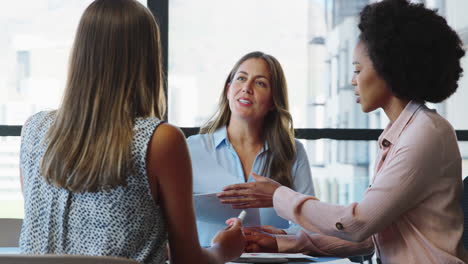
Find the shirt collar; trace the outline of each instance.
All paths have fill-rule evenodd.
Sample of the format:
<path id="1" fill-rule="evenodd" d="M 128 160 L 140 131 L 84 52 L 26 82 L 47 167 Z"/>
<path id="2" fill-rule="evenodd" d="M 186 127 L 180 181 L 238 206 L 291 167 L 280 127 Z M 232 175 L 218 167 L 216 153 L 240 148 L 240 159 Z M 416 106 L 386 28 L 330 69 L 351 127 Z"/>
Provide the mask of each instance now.
<path id="1" fill-rule="evenodd" d="M 410 101 L 405 107 L 398 117 L 393 123 L 389 123 L 382 133 L 379 137 L 378 143 L 381 148 L 389 146 L 388 142 L 393 145 L 398 137 L 399 137 L 403 130 L 420 107 L 424 107 L 424 105 L 420 103 L 414 101 Z"/>
<path id="2" fill-rule="evenodd" d="M 227 134 L 227 130 L 226 126 L 223 126 L 215 131 L 213 134 L 213 142 L 214 146 L 212 146 L 216 149 L 217 148 L 223 143 L 227 145 L 231 145 L 230 144 Z M 261 152 L 262 153 L 268 150 L 268 143 L 265 142 L 264 146 Z"/>
<path id="3" fill-rule="evenodd" d="M 228 144 L 227 131 L 226 126 L 223 126 L 215 131 L 213 134 L 213 142 L 215 150 L 219 145 L 220 145 L 223 143 Z"/>

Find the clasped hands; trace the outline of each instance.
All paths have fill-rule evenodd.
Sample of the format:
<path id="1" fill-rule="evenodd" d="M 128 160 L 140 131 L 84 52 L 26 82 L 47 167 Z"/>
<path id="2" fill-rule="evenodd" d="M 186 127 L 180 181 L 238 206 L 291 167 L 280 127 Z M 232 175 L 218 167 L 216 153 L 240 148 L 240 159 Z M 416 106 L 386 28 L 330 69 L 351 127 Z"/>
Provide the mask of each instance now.
<path id="1" fill-rule="evenodd" d="M 221 203 L 231 204 L 234 209 L 273 207 L 273 195 L 277 188 L 281 187 L 281 184 L 268 178 L 252 173 L 252 177 L 256 181 L 252 182 L 229 185 L 223 188 L 223 191 L 217 194 L 217 197 L 220 198 Z M 259 226 L 257 227 L 246 227 L 242 228 L 243 233 L 247 243 L 244 250 L 246 252 L 278 252 L 278 248 L 275 235 L 287 234 L 283 230 L 275 228 L 271 226 Z"/>

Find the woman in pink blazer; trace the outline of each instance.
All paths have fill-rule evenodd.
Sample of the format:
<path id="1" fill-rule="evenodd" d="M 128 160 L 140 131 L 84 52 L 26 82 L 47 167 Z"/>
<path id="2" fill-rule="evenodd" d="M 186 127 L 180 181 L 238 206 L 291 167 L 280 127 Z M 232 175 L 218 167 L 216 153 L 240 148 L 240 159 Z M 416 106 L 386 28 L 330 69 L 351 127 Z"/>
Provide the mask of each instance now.
<path id="1" fill-rule="evenodd" d="M 379 263 L 446 263 L 460 264 L 468 261 L 468 256 L 461 241 L 463 230 L 463 216 L 459 201 L 462 190 L 461 158 L 454 129 L 447 120 L 425 106 L 425 102 L 440 103 L 456 91 L 462 71 L 460 60 L 464 55 L 461 41 L 455 31 L 448 26 L 445 19 L 422 4 L 412 4 L 404 0 L 385 0 L 365 6 L 361 14 L 359 26 L 361 33 L 354 54 L 355 73 L 351 83 L 355 87 L 356 101 L 366 113 L 382 108 L 390 122 L 378 139 L 379 153 L 376 161 L 375 174 L 361 201 L 344 206 L 322 202 L 315 197 L 300 194 L 267 178 L 257 177 L 255 196 L 272 197 L 274 209 L 281 216 L 297 223 L 306 229 L 293 236 L 276 234 L 278 230 L 266 228 L 244 230 L 249 244 L 247 248 L 252 251 L 301 252 L 328 255 L 356 255 L 375 250 Z M 226 189 L 223 197 L 238 197 L 228 202 L 249 207 L 249 197 L 243 193 L 243 185 L 233 185 Z"/>

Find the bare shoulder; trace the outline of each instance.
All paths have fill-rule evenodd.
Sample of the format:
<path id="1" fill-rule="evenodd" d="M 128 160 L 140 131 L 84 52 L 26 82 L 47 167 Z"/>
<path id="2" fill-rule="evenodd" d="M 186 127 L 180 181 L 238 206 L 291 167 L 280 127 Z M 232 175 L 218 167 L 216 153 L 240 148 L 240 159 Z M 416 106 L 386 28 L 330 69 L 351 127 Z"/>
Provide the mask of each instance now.
<path id="1" fill-rule="evenodd" d="M 149 148 L 149 157 L 150 162 L 156 161 L 160 164 L 165 164 L 165 162 L 172 162 L 178 160 L 185 157 L 187 150 L 187 146 L 183 132 L 177 127 L 166 123 L 165 123 L 158 126 L 152 136 Z"/>
<path id="2" fill-rule="evenodd" d="M 183 132 L 175 126 L 166 123 L 158 126 L 154 133 L 148 146 L 147 169 L 149 177 L 156 180 L 159 185 L 164 185 L 167 189 L 167 184 L 172 181 L 187 180 L 186 176 L 190 176 L 190 160 Z"/>
<path id="3" fill-rule="evenodd" d="M 154 134 L 153 137 L 166 139 L 169 140 L 177 140 L 184 139 L 185 141 L 185 137 L 182 131 L 177 127 L 173 125 L 166 123 L 162 123 L 164 124 L 159 125 Z"/>
<path id="4" fill-rule="evenodd" d="M 176 147 L 181 144 L 185 145 L 185 137 L 183 133 L 179 128 L 175 126 L 170 124 L 165 123 L 158 126 L 153 135 L 152 138 L 151 148 L 163 148 L 161 149 L 168 148 L 172 148 Z"/>

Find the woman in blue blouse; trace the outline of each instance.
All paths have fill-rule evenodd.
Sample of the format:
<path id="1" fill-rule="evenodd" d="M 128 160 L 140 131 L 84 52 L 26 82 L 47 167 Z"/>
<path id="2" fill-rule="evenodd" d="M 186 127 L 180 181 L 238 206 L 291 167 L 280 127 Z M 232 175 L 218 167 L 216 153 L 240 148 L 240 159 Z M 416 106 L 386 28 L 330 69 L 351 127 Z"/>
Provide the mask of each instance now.
<path id="1" fill-rule="evenodd" d="M 239 209 L 250 208 L 271 207 L 271 199 L 263 199 L 255 193 L 254 188 L 256 174 L 268 177 L 299 192 L 310 195 L 314 195 L 314 190 L 307 155 L 303 146 L 299 141 L 294 139 L 294 133 L 291 116 L 289 111 L 287 87 L 286 80 L 280 64 L 273 56 L 259 52 L 251 52 L 242 57 L 234 66 L 227 78 L 220 100 L 217 112 L 207 124 L 202 127 L 199 135 L 188 137 L 188 144 L 194 170 L 194 193 L 222 192 L 225 186 L 237 183 L 252 182 L 243 189 L 237 192 L 251 201 L 244 204 L 238 204 L 232 207 Z M 272 208 L 260 208 L 260 215 L 261 224 L 283 229 L 282 233 L 295 233 L 298 227 L 279 217 Z M 223 225 L 197 221 L 201 246 L 208 246 L 212 237 Z M 221 175 L 213 175 L 213 165 L 219 167 L 226 172 Z M 207 164 L 207 158 L 213 160 L 208 167 L 200 164 Z"/>

